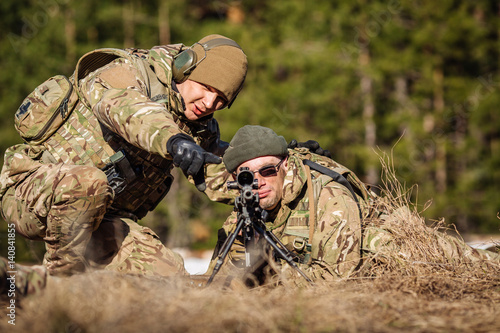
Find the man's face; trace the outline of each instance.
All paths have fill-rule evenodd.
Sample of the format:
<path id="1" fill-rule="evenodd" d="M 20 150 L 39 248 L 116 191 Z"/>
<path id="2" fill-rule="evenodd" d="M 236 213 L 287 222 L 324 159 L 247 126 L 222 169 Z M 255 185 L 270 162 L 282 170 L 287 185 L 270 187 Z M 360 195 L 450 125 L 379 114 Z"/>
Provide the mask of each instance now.
<path id="1" fill-rule="evenodd" d="M 238 166 L 237 171 L 242 167 L 248 167 L 250 171 L 254 171 L 254 177 L 259 180 L 257 193 L 258 191 L 260 202 L 259 200 L 259 205 L 262 209 L 271 210 L 275 208 L 283 197 L 283 186 L 287 168 L 287 159 L 279 156 L 264 156 L 262 157 L 258 157 L 247 161 Z M 275 167 L 279 163 L 284 159 L 282 163 L 278 167 L 276 175 L 264 176 L 257 170 L 263 170 L 264 167 Z"/>
<path id="2" fill-rule="evenodd" d="M 176 85 L 185 103 L 185 108 L 184 115 L 190 120 L 197 120 L 213 113 L 217 110 L 223 107 L 226 103 L 226 101 L 222 93 L 212 87 L 204 85 L 188 79 L 182 83 Z"/>

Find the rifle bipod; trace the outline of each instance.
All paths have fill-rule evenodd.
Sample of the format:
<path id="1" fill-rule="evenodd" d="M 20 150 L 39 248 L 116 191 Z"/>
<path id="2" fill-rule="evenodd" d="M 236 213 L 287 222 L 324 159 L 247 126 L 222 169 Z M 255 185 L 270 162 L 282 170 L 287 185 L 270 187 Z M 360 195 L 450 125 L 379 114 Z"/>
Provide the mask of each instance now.
<path id="1" fill-rule="evenodd" d="M 240 189 L 240 194 L 235 201 L 235 206 L 238 218 L 236 228 L 225 241 L 220 249 L 214 269 L 210 277 L 207 282 L 206 286 L 210 285 L 223 264 L 238 234 L 242 231 L 244 241 L 246 268 L 251 266 L 251 259 L 249 247 L 255 243 L 255 233 L 261 235 L 265 240 L 274 250 L 277 256 L 283 259 L 307 281 L 313 286 L 312 281 L 297 265 L 293 260 L 292 254 L 278 238 L 271 232 L 267 230 L 262 218 L 268 213 L 260 208 L 258 194 L 253 193 L 252 189 L 258 189 L 258 180 L 254 179 L 254 175 L 252 171 L 248 171 L 248 168 L 241 168 L 238 174 L 236 182 L 228 182 L 228 189 Z"/>

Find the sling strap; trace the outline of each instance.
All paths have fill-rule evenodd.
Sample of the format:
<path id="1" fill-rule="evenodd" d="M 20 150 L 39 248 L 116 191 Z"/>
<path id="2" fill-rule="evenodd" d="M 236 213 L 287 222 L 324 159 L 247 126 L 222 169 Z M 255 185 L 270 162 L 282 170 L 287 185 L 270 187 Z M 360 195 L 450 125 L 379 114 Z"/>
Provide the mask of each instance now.
<path id="1" fill-rule="evenodd" d="M 316 218 L 316 204 L 314 198 L 314 190 L 312 182 L 312 178 L 309 164 L 304 163 L 307 175 L 307 182 L 309 201 L 309 236 L 308 241 L 306 245 L 306 254 L 304 259 L 304 263 L 308 265 L 311 263 L 312 259 L 311 253 L 312 249 L 312 241 L 314 234 L 315 230 Z M 311 161 L 309 160 L 303 160 L 306 161 Z"/>

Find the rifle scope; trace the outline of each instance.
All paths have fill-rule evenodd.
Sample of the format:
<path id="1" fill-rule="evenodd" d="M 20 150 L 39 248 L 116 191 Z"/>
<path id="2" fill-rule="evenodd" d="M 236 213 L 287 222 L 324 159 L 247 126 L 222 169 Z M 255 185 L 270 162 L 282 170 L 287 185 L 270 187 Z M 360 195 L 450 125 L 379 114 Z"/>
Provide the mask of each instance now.
<path id="1" fill-rule="evenodd" d="M 227 182 L 228 189 L 241 189 L 241 195 L 243 200 L 253 200 L 254 196 L 252 189 L 258 189 L 258 180 L 254 178 L 254 172 L 250 171 L 248 167 L 242 167 L 238 173 L 236 177 L 236 181 Z"/>

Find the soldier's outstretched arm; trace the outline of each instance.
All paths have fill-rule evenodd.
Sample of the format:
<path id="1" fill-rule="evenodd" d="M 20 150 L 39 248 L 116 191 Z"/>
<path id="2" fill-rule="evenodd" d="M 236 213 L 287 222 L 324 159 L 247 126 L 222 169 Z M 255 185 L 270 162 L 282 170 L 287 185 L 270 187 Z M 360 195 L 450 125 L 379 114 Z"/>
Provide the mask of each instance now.
<path id="1" fill-rule="evenodd" d="M 124 59 L 120 58 L 105 66 L 81 81 L 82 92 L 88 103 L 99 120 L 109 129 L 130 143 L 142 149 L 165 157 L 169 157 L 167 150 L 167 142 L 174 135 L 181 133 L 171 114 L 164 104 L 152 101 L 146 94 L 146 84 L 141 80 L 142 76 L 137 69 Z"/>
<path id="2" fill-rule="evenodd" d="M 206 188 L 204 192 L 210 200 L 230 205 L 234 204 L 235 197 L 239 195 L 237 190 L 229 190 L 226 185 L 228 180 L 233 180 L 230 173 L 227 172 L 223 163 L 218 164 L 206 164 L 204 168 L 205 176 Z M 194 183 L 193 177 L 188 177 L 189 182 Z"/>

